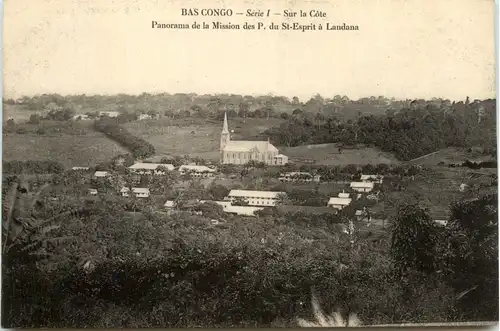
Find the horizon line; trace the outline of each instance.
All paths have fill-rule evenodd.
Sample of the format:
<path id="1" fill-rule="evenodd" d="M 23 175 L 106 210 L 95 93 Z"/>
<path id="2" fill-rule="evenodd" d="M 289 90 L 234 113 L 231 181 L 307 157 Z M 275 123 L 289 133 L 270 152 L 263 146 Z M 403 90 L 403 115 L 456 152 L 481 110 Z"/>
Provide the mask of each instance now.
<path id="1" fill-rule="evenodd" d="M 325 100 L 332 99 L 336 96 L 346 97 L 351 101 L 355 101 L 373 97 L 377 98 L 381 97 L 387 99 L 396 101 L 419 100 L 431 101 L 433 99 L 439 99 L 459 102 L 461 101 L 465 101 L 467 97 L 472 101 L 477 100 L 482 100 L 480 101 L 496 99 L 496 92 L 492 96 L 481 98 L 467 96 L 460 98 L 452 98 L 443 96 L 421 97 L 402 98 L 402 97 L 379 95 L 369 95 L 357 97 L 350 97 L 344 94 L 336 94 L 332 96 L 326 96 L 319 93 L 314 93 L 305 98 L 297 95 L 289 95 L 273 93 L 245 93 L 223 92 L 204 93 L 194 92 L 164 92 L 154 91 L 156 92 L 124 93 L 126 92 L 90 93 L 71 93 L 63 94 L 56 92 L 48 92 L 29 94 L 22 94 L 16 97 L 8 96 L 5 94 L 2 95 L 2 101 L 12 99 L 16 101 L 23 98 L 30 98 L 39 97 L 45 95 L 58 95 L 62 97 L 73 97 L 77 96 L 94 97 L 98 96 L 109 97 L 124 95 L 122 96 L 133 96 L 138 97 L 144 94 L 148 94 L 154 96 L 162 95 L 163 94 L 172 96 L 179 95 L 212 96 L 239 96 L 244 97 L 248 96 L 256 98 L 263 97 L 273 97 L 284 98 L 291 100 L 295 97 L 299 98 L 300 102 L 304 103 L 319 95 Z"/>

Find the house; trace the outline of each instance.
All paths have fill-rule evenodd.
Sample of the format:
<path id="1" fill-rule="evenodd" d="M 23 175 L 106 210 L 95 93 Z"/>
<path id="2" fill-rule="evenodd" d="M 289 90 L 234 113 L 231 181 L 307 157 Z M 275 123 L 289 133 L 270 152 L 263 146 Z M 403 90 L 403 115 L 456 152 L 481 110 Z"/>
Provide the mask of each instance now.
<path id="1" fill-rule="evenodd" d="M 374 183 L 372 182 L 351 182 L 350 185 L 351 189 L 355 191 L 363 193 L 367 193 L 372 191 L 374 187 Z"/>
<path id="2" fill-rule="evenodd" d="M 440 226 L 446 226 L 448 222 L 447 220 L 434 220 L 435 223 Z"/>
<path id="3" fill-rule="evenodd" d="M 103 178 L 109 176 L 109 172 L 105 171 L 97 171 L 94 173 L 94 177 L 99 178 Z"/>
<path id="4" fill-rule="evenodd" d="M 345 198 L 343 199 L 348 198 L 349 198 L 350 194 L 348 193 L 342 192 L 338 194 L 339 199 L 340 198 Z"/>
<path id="5" fill-rule="evenodd" d="M 299 181 L 308 182 L 313 182 L 311 181 L 319 182 L 320 180 L 320 176 L 318 175 L 312 175 L 311 173 L 307 172 L 286 172 L 288 173 L 281 174 L 279 178 L 280 182 L 289 182 L 296 181 L 301 182 Z"/>
<path id="6" fill-rule="evenodd" d="M 118 117 L 120 114 L 119 112 L 115 111 L 100 111 L 99 114 L 99 116 L 106 116 L 114 118 Z"/>
<path id="7" fill-rule="evenodd" d="M 221 206 L 222 206 L 224 212 L 237 215 L 244 216 L 256 216 L 254 212 L 265 209 L 263 207 L 243 206 L 233 206 L 230 201 L 202 201 L 205 202 L 213 202 Z"/>
<path id="8" fill-rule="evenodd" d="M 172 171 L 175 169 L 174 165 L 170 164 L 152 163 L 137 163 L 133 165 L 128 168 L 133 172 L 137 174 L 158 175 L 165 175 L 165 171 L 161 169 L 161 167 L 165 168 L 168 171 Z"/>
<path id="9" fill-rule="evenodd" d="M 467 184 L 463 183 L 462 183 L 459 188 L 460 193 L 461 192 L 465 192 L 468 186 Z"/>
<path id="10" fill-rule="evenodd" d="M 141 114 L 138 116 L 138 120 L 145 120 L 152 119 L 152 117 L 148 114 Z"/>
<path id="11" fill-rule="evenodd" d="M 262 162 L 269 165 L 285 165 L 288 161 L 288 157 L 282 154 L 279 154 L 279 150 L 274 145 L 270 143 L 269 139 L 266 141 L 255 141 L 231 140 L 231 134 L 228 128 L 227 113 L 225 113 L 223 127 L 220 137 L 220 164 L 245 164 L 251 161 Z"/>
<path id="12" fill-rule="evenodd" d="M 167 209 L 171 209 L 175 208 L 175 202 L 172 200 L 167 200 L 164 205 L 164 208 Z"/>
<path id="13" fill-rule="evenodd" d="M 91 169 L 88 167 L 72 167 L 72 170 L 75 171 L 87 171 Z"/>
<path id="14" fill-rule="evenodd" d="M 88 191 L 89 195 L 93 195 L 94 196 L 98 194 L 98 193 L 97 189 L 90 188 L 89 190 L 88 188 Z"/>
<path id="15" fill-rule="evenodd" d="M 189 174 L 194 177 L 198 177 L 202 178 L 213 177 L 216 172 L 216 170 L 203 165 L 183 165 L 178 168 L 181 175 Z"/>
<path id="16" fill-rule="evenodd" d="M 361 176 L 360 180 L 363 182 L 372 182 L 380 184 L 382 184 L 383 180 L 383 176 L 379 175 L 361 175 Z"/>
<path id="17" fill-rule="evenodd" d="M 135 194 L 136 197 L 141 198 L 146 198 L 150 196 L 150 192 L 149 188 L 132 188 L 132 193 Z M 130 189 L 127 187 L 123 187 L 121 190 L 122 196 L 124 197 L 128 197 Z"/>
<path id="18" fill-rule="evenodd" d="M 284 192 L 264 191 L 242 190 L 231 190 L 226 200 L 231 201 L 234 205 L 234 201 L 241 199 L 247 202 L 251 206 L 275 206 L 277 201 L 280 196 L 285 194 Z"/>
<path id="19" fill-rule="evenodd" d="M 327 205 L 327 206 L 332 207 L 336 209 L 341 210 L 345 207 L 349 205 L 353 199 L 349 198 L 331 197 L 328 202 Z"/>
<path id="20" fill-rule="evenodd" d="M 77 114 L 73 116 L 73 120 L 91 120 L 91 119 L 88 115 L 84 114 Z"/>

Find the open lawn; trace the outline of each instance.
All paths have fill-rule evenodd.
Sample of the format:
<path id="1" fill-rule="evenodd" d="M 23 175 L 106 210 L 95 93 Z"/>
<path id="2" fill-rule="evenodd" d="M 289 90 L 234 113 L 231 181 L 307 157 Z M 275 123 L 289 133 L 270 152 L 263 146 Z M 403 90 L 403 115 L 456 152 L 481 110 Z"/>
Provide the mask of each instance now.
<path id="1" fill-rule="evenodd" d="M 379 212 L 389 217 L 395 216 L 397 206 L 403 203 L 417 203 L 421 206 L 429 209 L 431 217 L 435 219 L 447 219 L 449 215 L 450 205 L 454 202 L 469 197 L 474 194 L 467 192 L 460 192 L 459 188 L 462 183 L 469 184 L 482 184 L 489 187 L 489 191 L 497 191 L 496 187 L 491 186 L 491 178 L 489 174 L 484 174 L 470 169 L 439 167 L 434 167 L 433 169 L 415 176 L 415 180 L 407 179 L 403 185 L 407 188 L 402 191 L 394 191 L 387 194 L 383 201 L 370 209 L 375 213 Z"/>
<path id="2" fill-rule="evenodd" d="M 315 160 L 317 164 L 329 165 L 366 164 L 379 164 L 383 163 L 388 164 L 400 163 L 395 157 L 388 153 L 382 152 L 374 148 L 344 149 L 339 155 L 338 146 L 332 142 L 330 144 L 321 144 L 307 145 L 287 148 L 283 148 L 281 152 L 289 157 L 292 162 L 294 158 L 306 158 Z"/>
<path id="3" fill-rule="evenodd" d="M 24 160 L 52 160 L 60 162 L 66 167 L 79 166 L 93 166 L 101 162 L 109 160 L 116 155 L 128 153 L 128 151 L 103 135 L 98 133 L 91 133 L 93 134 L 83 136 L 69 135 L 63 135 L 45 136 L 26 134 L 3 134 L 3 161 Z"/>
<path id="4" fill-rule="evenodd" d="M 150 143 L 156 148 L 156 157 L 184 155 L 190 155 L 194 157 L 200 157 L 213 160 L 219 160 L 219 153 L 220 135 L 222 128 L 222 121 L 219 121 L 197 118 L 175 119 L 165 118 L 158 120 L 151 120 L 131 122 L 124 125 L 127 130 L 133 134 L 144 139 Z M 253 140 L 259 140 L 257 137 L 260 133 L 275 125 L 279 125 L 281 120 L 277 119 L 247 119 L 245 124 L 241 118 L 229 118 L 229 129 L 234 131 L 232 134 L 232 140 L 244 139 Z"/>
<path id="5" fill-rule="evenodd" d="M 436 165 L 442 162 L 446 164 L 457 163 L 462 162 L 466 160 L 477 161 L 489 161 L 493 159 L 489 156 L 486 156 L 478 152 L 473 151 L 469 152 L 465 148 L 461 148 L 449 147 L 427 155 L 415 159 L 408 162 L 415 164 L 426 165 L 433 166 L 431 165 Z"/>

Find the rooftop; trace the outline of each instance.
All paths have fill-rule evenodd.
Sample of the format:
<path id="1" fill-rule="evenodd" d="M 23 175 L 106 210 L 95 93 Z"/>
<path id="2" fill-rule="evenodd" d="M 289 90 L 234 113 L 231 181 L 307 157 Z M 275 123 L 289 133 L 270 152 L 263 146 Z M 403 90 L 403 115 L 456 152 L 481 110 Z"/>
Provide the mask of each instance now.
<path id="1" fill-rule="evenodd" d="M 284 192 L 266 191 L 241 190 L 231 190 L 228 196 L 231 197 L 248 197 L 269 198 L 276 198 L 280 194 L 285 194 Z"/>
<path id="2" fill-rule="evenodd" d="M 380 175 L 376 175 L 370 174 L 372 175 L 361 175 L 361 180 L 375 179 L 376 180 L 383 179 L 384 176 Z"/>
<path id="3" fill-rule="evenodd" d="M 327 204 L 330 205 L 342 205 L 346 206 L 350 204 L 352 200 L 352 199 L 349 198 L 345 198 L 331 197 L 328 202 Z"/>
<path id="4" fill-rule="evenodd" d="M 110 172 L 104 171 L 96 171 L 94 174 L 95 177 L 104 177 L 110 174 L 108 173 Z"/>
<path id="5" fill-rule="evenodd" d="M 135 193 L 148 193 L 150 192 L 149 188 L 134 188 L 136 187 L 132 188 L 132 192 Z M 123 187 L 121 190 L 122 193 L 125 193 L 129 191 L 129 188 L 127 187 Z"/>
<path id="6" fill-rule="evenodd" d="M 174 207 L 175 203 L 173 200 L 167 200 L 164 205 L 164 207 Z"/>
<path id="7" fill-rule="evenodd" d="M 215 172 L 216 170 L 203 165 L 182 165 L 179 167 L 179 171 L 186 171 L 205 172 Z"/>
<path id="8" fill-rule="evenodd" d="M 150 170 L 154 170 L 161 166 L 166 168 L 169 170 L 173 170 L 176 168 L 171 164 L 151 163 L 137 163 L 129 167 L 129 169 L 139 169 Z"/>
<path id="9" fill-rule="evenodd" d="M 372 188 L 374 187 L 374 183 L 372 182 L 351 182 L 350 185 L 351 188 Z"/>
<path id="10" fill-rule="evenodd" d="M 229 141 L 223 150 L 230 152 L 250 152 L 254 150 L 258 152 L 278 152 L 277 148 L 267 141 Z"/>

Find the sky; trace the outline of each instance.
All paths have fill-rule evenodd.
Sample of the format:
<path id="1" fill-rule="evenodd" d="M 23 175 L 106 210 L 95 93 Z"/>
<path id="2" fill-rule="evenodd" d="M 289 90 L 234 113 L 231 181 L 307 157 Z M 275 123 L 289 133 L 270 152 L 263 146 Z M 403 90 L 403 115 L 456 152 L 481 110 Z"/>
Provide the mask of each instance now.
<path id="1" fill-rule="evenodd" d="M 414 0 L 256 1 L 106 0 L 4 0 L 4 97 L 9 98 L 47 93 L 82 94 L 198 93 L 270 94 L 306 98 L 318 93 L 325 97 L 343 94 L 353 98 L 382 95 L 399 99 L 441 97 L 457 100 L 495 97 L 494 0 Z M 347 24 L 360 26 L 358 31 L 341 31 L 199 30 L 152 29 L 152 21 L 163 23 L 210 23 L 214 21 L 235 23 L 284 23 Z M 181 8 L 227 8 L 239 13 L 251 9 L 282 13 L 285 9 L 296 11 L 320 10 L 327 14 L 326 18 L 286 18 L 279 14 L 261 19 L 242 16 L 221 17 L 181 16 Z"/>

